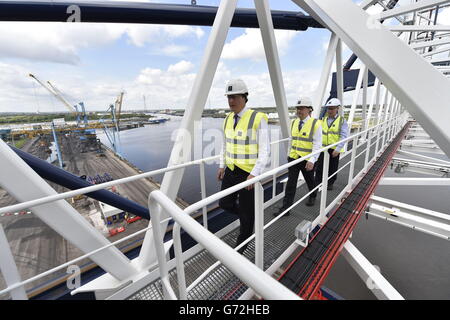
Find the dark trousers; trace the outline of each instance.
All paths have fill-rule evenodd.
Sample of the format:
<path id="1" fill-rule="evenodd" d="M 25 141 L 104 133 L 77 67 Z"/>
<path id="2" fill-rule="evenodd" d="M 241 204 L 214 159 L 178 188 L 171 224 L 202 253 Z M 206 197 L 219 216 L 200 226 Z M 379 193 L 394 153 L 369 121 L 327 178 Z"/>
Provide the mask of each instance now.
<path id="1" fill-rule="evenodd" d="M 324 153 L 322 152 L 319 157 L 316 163 L 315 168 L 315 181 L 316 185 L 322 183 L 323 173 L 323 171 Z M 330 158 L 328 176 L 329 177 L 337 171 L 339 166 L 339 161 L 340 155 L 334 158 L 333 159 L 332 154 L 334 150 L 330 149 L 328 149 L 328 154 L 329 152 Z M 331 178 L 329 178 L 328 183 L 329 185 L 333 185 L 337 178 L 337 174 Z"/>
<path id="2" fill-rule="evenodd" d="M 314 170 L 307 171 L 305 167 L 307 162 L 306 160 L 301 162 L 296 165 L 292 166 L 288 170 L 288 180 L 286 186 L 285 192 L 285 196 L 283 202 L 283 208 L 285 209 L 293 204 L 296 192 L 299 173 L 301 171 L 304 177 L 309 190 L 310 191 L 315 188 L 316 184 L 314 178 Z M 309 196 L 312 198 L 315 198 L 317 194 L 317 190 Z M 294 161 L 295 159 L 288 157 L 288 162 Z"/>
<path id="3" fill-rule="evenodd" d="M 248 190 L 244 188 L 219 200 L 219 205 L 221 208 L 239 216 L 240 224 L 240 233 L 236 242 L 236 246 L 242 243 L 242 242 L 253 234 L 254 222 L 254 214 L 255 210 L 254 205 L 254 190 Z M 222 182 L 221 191 L 247 180 L 249 173 L 236 166 L 232 172 L 227 166 Z M 245 246 L 239 251 L 242 252 L 248 246 Z"/>

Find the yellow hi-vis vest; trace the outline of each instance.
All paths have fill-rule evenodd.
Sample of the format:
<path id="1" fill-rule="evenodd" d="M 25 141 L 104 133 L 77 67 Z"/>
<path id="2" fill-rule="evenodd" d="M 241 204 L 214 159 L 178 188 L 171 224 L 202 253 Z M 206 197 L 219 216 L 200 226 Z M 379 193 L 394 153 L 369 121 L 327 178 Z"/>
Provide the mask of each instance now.
<path id="1" fill-rule="evenodd" d="M 289 157 L 295 159 L 306 156 L 312 152 L 313 148 L 313 137 L 316 130 L 320 127 L 320 123 L 317 119 L 311 118 L 305 123 L 304 123 L 300 132 L 298 128 L 299 127 L 300 119 L 298 118 L 292 122 L 291 127 L 292 142 Z"/>
<path id="2" fill-rule="evenodd" d="M 248 109 L 239 120 L 234 130 L 234 112 L 232 112 L 225 118 L 223 127 L 225 132 L 226 146 L 225 163 L 230 170 L 234 170 L 234 166 L 237 166 L 243 170 L 250 173 L 257 161 L 258 155 L 257 130 L 263 117 L 267 122 L 268 120 L 267 114 Z"/>
<path id="3" fill-rule="evenodd" d="M 332 123 L 330 127 L 328 127 L 328 117 L 325 117 L 322 121 L 322 145 L 323 147 L 337 143 L 340 139 L 340 134 L 342 126 L 344 121 L 343 117 L 339 116 L 332 122 Z M 330 149 L 336 149 L 336 146 L 335 146 Z M 339 151 L 342 152 L 343 150 Z"/>

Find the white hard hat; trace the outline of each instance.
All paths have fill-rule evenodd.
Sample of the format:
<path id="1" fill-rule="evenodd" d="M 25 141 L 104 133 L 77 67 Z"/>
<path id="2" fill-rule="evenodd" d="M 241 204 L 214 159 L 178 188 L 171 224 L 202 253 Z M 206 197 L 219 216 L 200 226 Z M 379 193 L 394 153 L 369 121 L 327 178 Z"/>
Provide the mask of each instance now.
<path id="1" fill-rule="evenodd" d="M 336 98 L 333 98 L 329 100 L 325 105 L 327 107 L 336 107 L 341 106 L 341 104 L 340 100 Z"/>
<path id="2" fill-rule="evenodd" d="M 240 79 L 235 79 L 231 80 L 227 83 L 225 93 L 226 96 L 231 95 L 240 94 L 244 94 L 248 93 L 248 89 L 244 81 Z"/>
<path id="3" fill-rule="evenodd" d="M 308 107 L 312 109 L 312 100 L 308 97 L 300 97 L 297 102 L 295 106 L 296 107 L 298 107 L 303 106 Z"/>

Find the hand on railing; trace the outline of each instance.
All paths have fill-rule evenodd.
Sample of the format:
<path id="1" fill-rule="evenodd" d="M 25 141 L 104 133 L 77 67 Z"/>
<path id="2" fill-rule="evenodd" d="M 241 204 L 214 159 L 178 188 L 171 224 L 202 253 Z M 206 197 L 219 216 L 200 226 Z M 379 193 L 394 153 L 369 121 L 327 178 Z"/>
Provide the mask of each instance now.
<path id="1" fill-rule="evenodd" d="M 223 168 L 219 168 L 217 172 L 217 178 L 219 181 L 223 180 L 224 175 L 225 171 L 225 169 Z"/>
<path id="2" fill-rule="evenodd" d="M 251 190 L 253 189 L 253 184 L 246 187 L 246 189 L 250 191 Z M 247 180 L 249 180 L 255 177 L 256 176 L 254 176 L 250 174 L 247 178 Z"/>

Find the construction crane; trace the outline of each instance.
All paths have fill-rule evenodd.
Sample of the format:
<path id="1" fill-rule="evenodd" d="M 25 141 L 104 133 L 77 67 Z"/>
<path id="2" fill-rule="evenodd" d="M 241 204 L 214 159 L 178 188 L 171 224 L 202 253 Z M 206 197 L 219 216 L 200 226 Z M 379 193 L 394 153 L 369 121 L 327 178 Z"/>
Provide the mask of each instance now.
<path id="1" fill-rule="evenodd" d="M 115 102 L 115 106 L 117 126 L 118 127 L 119 125 L 121 113 L 121 109 L 123 101 L 123 97 L 125 93 L 126 92 L 122 92 L 124 91 L 120 92 Z"/>
<path id="2" fill-rule="evenodd" d="M 47 83 L 50 87 L 56 94 L 57 98 L 67 106 L 71 106 L 71 111 L 72 112 L 76 115 L 77 126 L 80 127 L 81 117 L 82 115 L 84 122 L 85 126 L 87 126 L 87 118 L 85 110 L 84 103 L 80 102 L 78 105 L 74 105 L 72 107 L 70 104 L 64 97 L 61 91 L 49 81 L 47 81 Z M 81 110 L 77 107 L 80 106 Z"/>
<path id="3" fill-rule="evenodd" d="M 77 126 L 81 125 L 80 124 L 80 113 L 78 109 L 77 105 L 72 106 L 64 97 L 60 91 L 49 81 L 47 81 L 47 85 L 34 75 L 33 74 L 29 74 L 30 77 L 34 79 L 43 87 L 48 91 L 55 97 L 72 113 L 76 115 L 77 122 Z M 82 108 L 84 117 L 84 121 L 87 126 L 87 119 L 83 103 L 79 103 Z"/>
<path id="4" fill-rule="evenodd" d="M 64 105 L 69 111 L 74 112 L 75 108 L 69 104 L 65 98 L 59 93 L 58 93 L 57 89 L 55 90 L 54 86 L 53 86 L 48 82 L 50 86 L 49 88 L 47 85 L 46 85 L 34 75 L 33 74 L 29 74 L 30 77 L 34 79 L 43 87 L 47 90 L 60 101 L 64 104 Z"/>

